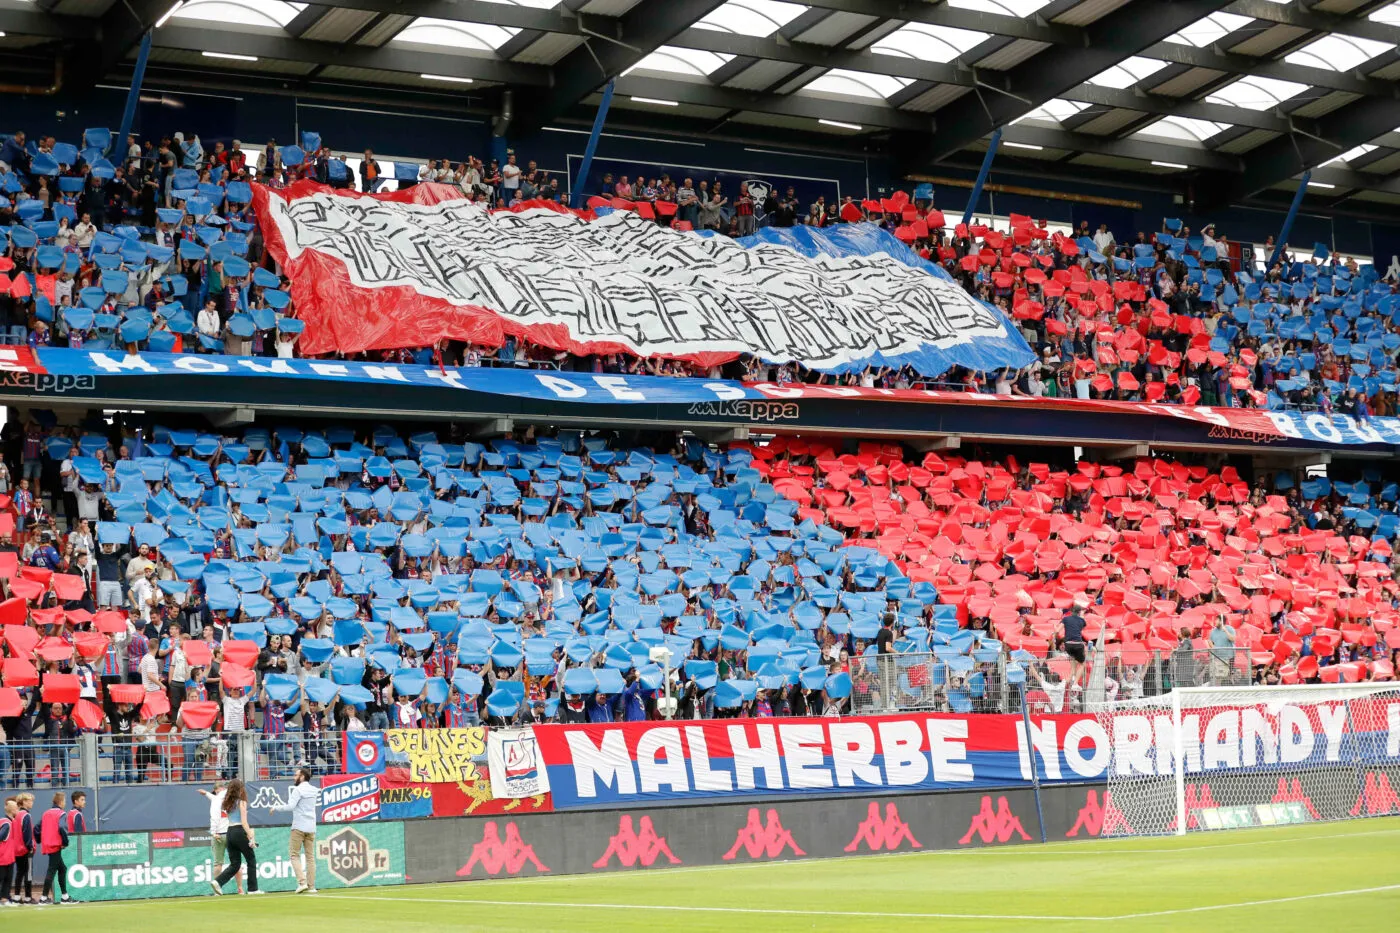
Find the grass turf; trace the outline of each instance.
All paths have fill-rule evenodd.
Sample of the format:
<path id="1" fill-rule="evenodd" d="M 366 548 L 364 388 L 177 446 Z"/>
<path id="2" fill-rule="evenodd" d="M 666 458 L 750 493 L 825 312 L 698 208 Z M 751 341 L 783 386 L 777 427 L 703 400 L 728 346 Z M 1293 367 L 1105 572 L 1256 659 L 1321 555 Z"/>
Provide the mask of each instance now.
<path id="1" fill-rule="evenodd" d="M 1228 929 L 1238 931 L 1394 930 L 1400 907 L 1400 818 L 1192 835 L 1184 838 L 1119 840 L 646 872 L 334 891 L 311 897 L 275 893 L 252 899 L 230 896 L 2 910 L 0 924 L 7 933 L 110 933 L 115 930 L 224 929 L 391 929 L 397 933 L 444 930 L 501 931 L 528 929 L 580 933 L 761 927 L 767 933 L 820 930 L 860 931 L 971 930 L 1035 931 Z"/>

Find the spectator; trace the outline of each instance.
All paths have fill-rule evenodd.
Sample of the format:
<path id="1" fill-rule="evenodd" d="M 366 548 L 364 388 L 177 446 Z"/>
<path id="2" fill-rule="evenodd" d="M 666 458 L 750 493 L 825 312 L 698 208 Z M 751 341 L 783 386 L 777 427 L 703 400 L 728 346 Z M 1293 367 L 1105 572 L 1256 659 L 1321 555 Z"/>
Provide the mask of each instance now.
<path id="1" fill-rule="evenodd" d="M 359 167 L 359 187 L 361 191 L 370 193 L 377 192 L 380 188 L 383 182 L 381 167 L 373 155 L 372 149 L 366 149 L 363 153 L 361 163 Z"/>
<path id="2" fill-rule="evenodd" d="M 513 199 L 521 184 L 522 170 L 516 163 L 516 155 L 512 152 L 507 155 L 507 162 L 501 169 L 500 173 L 501 179 L 499 184 L 503 191 L 503 195 L 507 202 Z"/>
<path id="3" fill-rule="evenodd" d="M 1215 626 L 1209 635 L 1211 660 L 1210 665 L 1210 676 L 1213 684 L 1226 684 L 1231 682 L 1236 660 L 1235 645 L 1238 631 L 1226 620 L 1222 619 Z"/>

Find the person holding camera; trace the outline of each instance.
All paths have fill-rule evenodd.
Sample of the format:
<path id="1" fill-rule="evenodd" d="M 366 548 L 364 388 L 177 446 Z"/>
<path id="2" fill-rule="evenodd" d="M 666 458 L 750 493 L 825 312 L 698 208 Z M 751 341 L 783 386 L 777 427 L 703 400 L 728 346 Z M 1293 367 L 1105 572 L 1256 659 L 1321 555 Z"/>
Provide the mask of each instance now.
<path id="1" fill-rule="evenodd" d="M 212 791 L 198 790 L 209 802 L 211 849 L 211 871 L 222 871 L 225 862 L 227 847 L 228 818 L 221 807 L 226 793 L 226 784 L 222 781 L 216 781 Z M 240 894 L 244 893 L 243 877 L 240 873 L 237 878 L 237 889 Z"/>
<path id="2" fill-rule="evenodd" d="M 226 838 L 229 863 L 219 875 L 209 882 L 216 896 L 223 894 L 223 887 L 237 875 L 245 859 L 247 863 L 247 894 L 252 895 L 263 893 L 258 888 L 256 845 L 255 834 L 248 821 L 248 798 L 244 782 L 236 777 L 228 784 L 219 807 L 223 820 L 228 824 Z"/>

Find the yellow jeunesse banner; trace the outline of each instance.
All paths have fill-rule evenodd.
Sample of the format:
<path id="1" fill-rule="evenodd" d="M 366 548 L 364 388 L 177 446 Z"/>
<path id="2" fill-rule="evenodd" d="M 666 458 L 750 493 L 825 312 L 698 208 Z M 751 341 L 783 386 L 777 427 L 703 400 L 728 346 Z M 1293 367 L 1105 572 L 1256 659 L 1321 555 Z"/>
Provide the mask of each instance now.
<path id="1" fill-rule="evenodd" d="M 485 764 L 487 748 L 485 726 L 427 730 L 389 730 L 385 732 L 386 764 L 389 769 L 406 769 L 408 781 L 430 783 L 471 782 L 486 776 L 478 770 Z"/>

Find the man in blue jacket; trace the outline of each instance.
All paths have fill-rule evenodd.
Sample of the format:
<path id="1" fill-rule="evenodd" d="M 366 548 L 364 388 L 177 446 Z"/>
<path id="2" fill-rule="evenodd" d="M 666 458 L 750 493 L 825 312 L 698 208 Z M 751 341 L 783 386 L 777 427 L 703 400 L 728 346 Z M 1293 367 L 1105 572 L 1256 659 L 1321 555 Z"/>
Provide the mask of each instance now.
<path id="1" fill-rule="evenodd" d="M 28 173 L 30 166 L 31 158 L 25 147 L 26 137 L 24 131 L 18 131 L 0 146 L 0 163 L 7 164 L 12 171 L 23 173 Z"/>

